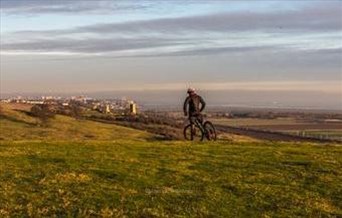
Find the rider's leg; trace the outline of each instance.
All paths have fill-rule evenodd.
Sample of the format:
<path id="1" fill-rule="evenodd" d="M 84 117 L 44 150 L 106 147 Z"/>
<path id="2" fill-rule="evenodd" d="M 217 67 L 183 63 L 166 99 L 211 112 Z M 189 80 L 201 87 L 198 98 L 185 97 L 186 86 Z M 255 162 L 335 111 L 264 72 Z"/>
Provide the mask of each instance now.
<path id="1" fill-rule="evenodd" d="M 197 118 L 199 122 L 203 125 L 203 115 L 202 114 L 198 114 Z"/>
<path id="2" fill-rule="evenodd" d="M 195 121 L 194 117 L 190 115 L 189 118 L 189 119 L 191 126 L 191 134 L 190 135 L 192 141 L 194 139 L 195 129 Z"/>
<path id="3" fill-rule="evenodd" d="M 198 115 L 194 117 L 195 121 L 194 121 L 196 126 L 197 126 L 204 134 L 205 130 L 203 126 L 203 122 L 202 124 L 203 120 L 203 119 L 201 115 Z"/>

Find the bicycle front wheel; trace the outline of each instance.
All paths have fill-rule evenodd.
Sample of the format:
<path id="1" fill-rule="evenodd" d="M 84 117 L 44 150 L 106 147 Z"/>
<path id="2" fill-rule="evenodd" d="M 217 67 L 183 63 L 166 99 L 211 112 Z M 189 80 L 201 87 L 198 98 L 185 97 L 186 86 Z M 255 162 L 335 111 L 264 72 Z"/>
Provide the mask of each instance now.
<path id="1" fill-rule="evenodd" d="M 203 141 L 204 137 L 202 130 L 195 125 L 190 124 L 185 127 L 183 132 L 184 136 L 185 139 L 191 141 Z"/>
<path id="2" fill-rule="evenodd" d="M 206 138 L 210 141 L 216 141 L 217 137 L 216 130 L 214 126 L 210 121 L 206 121 L 203 126 L 204 126 Z"/>

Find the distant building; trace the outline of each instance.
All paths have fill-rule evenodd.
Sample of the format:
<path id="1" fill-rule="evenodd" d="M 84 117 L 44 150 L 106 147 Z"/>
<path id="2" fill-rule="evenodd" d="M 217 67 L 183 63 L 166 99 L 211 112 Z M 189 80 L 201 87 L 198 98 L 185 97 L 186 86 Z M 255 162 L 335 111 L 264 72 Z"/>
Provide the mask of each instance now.
<path id="1" fill-rule="evenodd" d="M 52 96 L 51 96 L 42 96 L 42 99 L 45 100 L 52 100 L 56 98 Z"/>
<path id="2" fill-rule="evenodd" d="M 40 105 L 44 104 L 44 101 L 38 100 L 29 100 L 24 103 L 31 104 L 36 104 Z"/>
<path id="3" fill-rule="evenodd" d="M 133 101 L 131 101 L 129 105 L 130 113 L 131 114 L 135 115 L 136 113 L 137 115 L 137 106 L 135 102 Z"/>
<path id="4" fill-rule="evenodd" d="M 105 113 L 109 114 L 110 113 L 111 113 L 110 105 L 106 104 L 105 107 Z"/>
<path id="5" fill-rule="evenodd" d="M 11 101 L 11 99 L 2 99 L 1 102 L 8 103 L 12 102 Z"/>

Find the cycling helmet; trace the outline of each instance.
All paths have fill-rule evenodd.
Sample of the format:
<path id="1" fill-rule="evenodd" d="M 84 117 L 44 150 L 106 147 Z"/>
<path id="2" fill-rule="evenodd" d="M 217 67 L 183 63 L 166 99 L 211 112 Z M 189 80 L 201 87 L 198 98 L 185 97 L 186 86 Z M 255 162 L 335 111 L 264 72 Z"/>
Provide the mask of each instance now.
<path id="1" fill-rule="evenodd" d="M 191 87 L 189 87 L 187 91 L 187 93 L 194 93 L 195 91 L 195 89 Z"/>

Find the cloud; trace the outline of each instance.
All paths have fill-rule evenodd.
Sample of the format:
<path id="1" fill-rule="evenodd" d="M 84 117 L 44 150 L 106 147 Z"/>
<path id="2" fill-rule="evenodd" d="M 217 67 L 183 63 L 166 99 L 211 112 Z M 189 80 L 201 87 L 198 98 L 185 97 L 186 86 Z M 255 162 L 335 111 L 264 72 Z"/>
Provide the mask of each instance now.
<path id="1" fill-rule="evenodd" d="M 130 52 L 124 55 L 135 57 L 148 56 L 182 56 L 211 55 L 254 52 L 255 51 L 280 51 L 289 50 L 303 52 L 301 46 L 305 48 L 306 44 L 316 43 L 315 48 L 307 49 L 306 53 L 318 55 L 338 55 L 341 48 L 339 39 L 324 39 L 319 41 L 293 40 L 293 36 L 300 35 L 309 35 L 330 33 L 330 36 L 337 36 L 341 34 L 342 26 L 342 4 L 338 2 L 315 4 L 293 10 L 259 12 L 244 10 L 232 12 L 205 14 L 191 16 L 162 18 L 147 20 L 140 20 L 117 23 L 101 23 L 60 30 L 42 30 L 34 31 L 26 30 L 2 34 L 1 50 L 6 53 L 10 52 L 53 53 L 57 52 L 64 53 L 105 54 L 117 52 Z M 29 1 L 25 3 L 18 1 L 2 1 L 2 8 L 6 10 L 49 10 L 66 10 L 76 8 L 80 10 L 91 10 L 100 9 L 109 3 L 105 1 L 65 1 L 51 1 L 51 4 L 46 1 Z M 330 45 L 324 48 L 323 40 L 329 41 Z M 118 58 L 123 54 L 117 53 Z M 126 4 L 127 8 L 133 4 Z M 124 7 L 121 1 L 119 6 Z M 261 32 L 264 35 L 258 36 Z"/>
<path id="2" fill-rule="evenodd" d="M 279 50 L 282 48 L 278 46 L 238 46 L 240 47 L 234 46 L 236 47 L 216 47 L 197 49 L 185 50 L 167 53 L 166 56 L 184 56 L 205 55 L 211 55 L 224 54 L 231 53 L 229 54 L 236 53 L 240 53 L 258 51 L 264 51 Z"/>
<path id="3" fill-rule="evenodd" d="M 54 39 L 43 39 L 26 42 L 10 43 L 4 43 L 1 45 L 1 49 L 8 52 L 14 51 L 39 52 L 58 52 L 81 53 L 91 54 L 94 53 L 105 53 L 119 51 L 126 51 L 139 49 L 154 48 L 168 46 L 173 46 L 185 44 L 187 42 L 180 41 L 176 39 L 147 38 L 134 38 L 136 39 L 128 38 L 120 38 L 104 39 L 98 38 L 82 39 L 60 38 Z"/>
<path id="4" fill-rule="evenodd" d="M 297 10 L 277 12 L 260 12 L 244 11 L 208 14 L 184 17 L 166 18 L 151 20 L 106 24 L 98 24 L 81 27 L 70 30 L 69 33 L 77 33 L 88 32 L 100 34 L 123 32 L 145 32 L 149 31 L 166 33 L 189 32 L 224 32 L 247 31 L 273 31 L 277 32 L 298 31 L 340 31 L 342 28 L 342 3 L 318 5 Z"/>
<path id="5" fill-rule="evenodd" d="M 272 45 L 266 46 L 235 45 L 227 46 L 229 45 L 222 46 L 211 43 L 206 40 L 201 41 L 197 38 L 173 37 L 150 37 L 122 38 L 118 37 L 106 38 L 96 38 L 78 39 L 72 38 L 59 37 L 52 39 L 38 39 L 20 42 L 1 43 L 1 50 L 7 52 L 41 53 L 54 53 L 58 52 L 62 53 L 93 54 L 100 54 L 105 55 L 114 52 L 136 51 L 128 55 L 131 57 L 149 57 L 172 56 L 185 56 L 208 55 L 212 55 L 230 53 L 238 53 L 260 51 L 283 50 L 281 46 Z M 116 53 L 115 57 L 122 57 L 120 53 Z M 143 53 L 145 50 L 152 50 L 152 52 Z"/>
<path id="6" fill-rule="evenodd" d="M 217 44 L 216 40 L 202 40 L 197 38 L 175 37 L 154 37 L 150 36 L 141 37 L 140 36 L 127 38 L 118 37 L 106 38 L 76 38 L 58 37 L 51 39 L 37 39 L 21 42 L 16 42 L 2 43 L 1 48 L 2 54 L 56 54 L 67 54 L 100 55 L 99 57 L 107 58 L 140 57 L 165 57 L 188 56 L 202 56 L 223 55 L 228 54 L 232 55 L 237 54 L 264 54 L 276 54 L 284 60 L 289 63 L 294 56 L 306 61 L 302 63 L 305 65 L 309 63 L 311 59 L 318 60 L 333 60 L 335 65 L 342 66 L 338 60 L 342 58 L 342 47 L 324 48 L 319 47 L 302 49 L 301 47 L 297 48 L 291 44 L 283 44 L 278 42 L 270 43 L 261 43 L 247 44 L 236 42 Z M 271 40 L 265 36 L 264 41 Z M 252 41 L 253 37 L 247 39 Z"/>
<path id="7" fill-rule="evenodd" d="M 127 4 L 124 2 L 113 1 L 103 0 L 90 1 L 74 0 L 0 0 L 1 6 L 1 12 L 8 14 L 33 14 L 56 13 L 66 14 L 83 13 L 110 13 L 114 11 L 126 11 L 140 9 L 146 7 L 142 4 Z"/>
<path id="8" fill-rule="evenodd" d="M 342 27 L 342 1 L 326 1 L 322 3 L 317 2 L 290 10 L 289 9 L 268 11 L 248 10 L 247 9 L 235 11 L 180 17 L 164 18 L 149 20 L 142 20 L 120 23 L 111 23 L 91 25 L 62 31 L 58 32 L 61 34 L 70 33 L 90 32 L 98 34 L 124 32 L 143 32 L 148 31 L 168 33 L 195 31 L 229 32 L 240 31 L 275 31 L 279 32 L 294 31 L 339 31 Z M 80 12 L 89 13 L 112 13 L 113 11 L 126 13 L 131 10 L 144 9 L 158 5 L 154 2 L 145 1 L 143 2 L 117 1 L 99 0 L 95 1 L 69 0 L 27 0 L 23 1 L 17 0 L 0 0 L 1 4 L 1 12 L 6 14 L 17 14 L 26 13 L 30 14 L 53 13 L 69 13 L 71 14 Z M 196 4 L 189 0 L 187 3 Z"/>
<path id="9" fill-rule="evenodd" d="M 341 31 L 342 27 L 342 2 L 324 2 L 324 4 L 314 4 L 294 10 L 272 11 L 262 12 L 246 10 L 231 12 L 204 14 L 190 16 L 180 17 L 161 18 L 148 20 L 141 20 L 118 23 L 101 23 L 83 26 L 70 29 L 58 30 L 34 31 L 25 30 L 16 32 L 19 34 L 56 35 L 75 34 L 86 33 L 102 35 L 109 34 L 135 33 L 137 34 L 158 33 L 176 35 L 181 33 L 198 32 L 209 32 L 228 33 L 242 31 L 252 31 L 282 33 L 288 33 L 294 31 L 310 32 Z M 59 3 L 58 6 L 69 8 L 67 5 L 76 5 L 81 8 L 83 7 L 79 0 L 74 1 L 70 1 L 65 5 Z M 94 1 L 88 1 L 83 8 L 95 11 Z M 38 8 L 49 5 L 45 0 L 43 6 L 33 7 L 32 10 L 41 10 Z M 31 8 L 25 4 L 22 8 Z"/>

